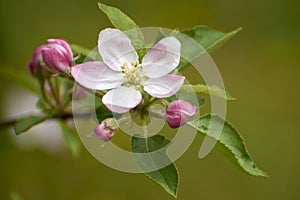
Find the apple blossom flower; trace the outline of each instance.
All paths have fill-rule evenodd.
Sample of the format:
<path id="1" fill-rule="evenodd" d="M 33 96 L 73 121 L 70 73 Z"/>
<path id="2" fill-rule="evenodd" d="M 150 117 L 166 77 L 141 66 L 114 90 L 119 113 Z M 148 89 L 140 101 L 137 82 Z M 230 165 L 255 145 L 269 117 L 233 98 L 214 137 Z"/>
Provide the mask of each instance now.
<path id="1" fill-rule="evenodd" d="M 59 39 L 49 39 L 47 40 L 48 44 L 41 50 L 42 54 L 42 57 L 44 62 L 48 67 L 56 72 L 61 73 L 65 73 L 69 72 L 73 64 L 73 55 L 72 50 L 70 46 L 65 40 Z"/>
<path id="2" fill-rule="evenodd" d="M 166 115 L 167 121 L 170 127 L 173 128 L 177 128 L 187 123 L 188 119 L 192 118 L 193 117 L 197 114 L 197 107 L 194 105 L 186 101 L 182 100 L 176 100 L 172 102 L 171 102 L 166 111 Z"/>
<path id="3" fill-rule="evenodd" d="M 116 29 L 107 28 L 99 33 L 98 50 L 102 57 L 104 62 L 88 62 L 74 66 L 71 73 L 74 78 L 78 83 L 87 88 L 97 90 L 109 90 L 103 97 L 102 102 L 113 112 L 120 113 L 124 113 L 136 107 L 142 100 L 142 93 L 145 91 L 150 95 L 157 98 L 166 98 L 172 96 L 180 89 L 183 84 L 185 77 L 168 73 L 172 71 L 178 66 L 180 58 L 180 50 L 181 46 L 179 41 L 174 37 L 166 37 L 159 41 L 143 58 L 140 65 L 138 56 L 128 37 L 122 32 Z"/>

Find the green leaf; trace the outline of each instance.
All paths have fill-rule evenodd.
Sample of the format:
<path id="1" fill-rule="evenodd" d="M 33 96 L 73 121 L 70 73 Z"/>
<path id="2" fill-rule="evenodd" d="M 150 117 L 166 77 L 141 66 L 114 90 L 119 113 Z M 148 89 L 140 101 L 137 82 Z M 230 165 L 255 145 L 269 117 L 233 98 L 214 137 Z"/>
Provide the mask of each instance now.
<path id="1" fill-rule="evenodd" d="M 98 123 L 100 123 L 104 120 L 108 118 L 112 118 L 113 116 L 113 114 L 102 102 L 101 100 L 101 104 L 96 110 L 96 115 Z"/>
<path id="2" fill-rule="evenodd" d="M 39 115 L 31 115 L 33 116 L 28 116 L 20 118 L 15 122 L 14 126 L 14 130 L 17 135 L 18 135 L 28 130 L 32 127 L 50 118 L 51 118 L 51 116 Z"/>
<path id="3" fill-rule="evenodd" d="M 207 26 L 198 26 L 192 29 L 182 31 L 182 33 L 187 35 L 197 41 L 206 51 L 211 53 L 212 52 L 223 45 L 230 39 L 243 29 L 240 27 L 232 31 L 227 33 L 208 28 Z"/>
<path id="4" fill-rule="evenodd" d="M 78 156 L 80 152 L 81 144 L 79 138 L 78 138 L 76 130 L 72 127 L 69 126 L 64 122 L 60 120 L 59 119 L 59 124 L 61 129 L 63 138 L 66 145 L 70 151 L 73 156 L 76 157 Z"/>
<path id="5" fill-rule="evenodd" d="M 81 64 L 81 63 L 89 61 L 102 60 L 97 48 L 96 48 L 92 50 L 81 46 L 77 44 L 71 44 L 72 49 L 73 53 L 74 54 L 76 58 L 75 60 L 75 64 Z"/>
<path id="6" fill-rule="evenodd" d="M 44 99 L 43 97 L 40 97 L 36 104 L 36 106 L 42 113 L 47 114 L 52 113 L 53 111 L 51 107 L 49 105 Z"/>
<path id="7" fill-rule="evenodd" d="M 195 105 L 198 105 L 198 107 L 201 107 L 205 105 L 205 98 L 204 100 L 201 96 L 197 95 L 195 98 L 195 95 L 190 93 L 183 93 L 179 92 L 179 93 L 176 94 L 178 95 L 174 95 L 170 97 L 166 98 L 166 100 L 170 103 L 178 99 L 186 101 L 191 103 Z"/>
<path id="8" fill-rule="evenodd" d="M 142 33 L 137 24 L 128 16 L 119 9 L 114 7 L 108 6 L 102 3 L 98 2 L 98 5 L 99 9 L 105 13 L 115 28 L 116 28 L 124 32 L 129 31 L 128 37 L 131 39 L 132 44 L 135 48 L 138 53 L 139 57 L 142 58 L 145 53 L 144 46 L 144 38 Z"/>
<path id="9" fill-rule="evenodd" d="M 214 85 L 212 86 L 200 84 L 196 84 L 198 85 L 186 85 L 182 86 L 179 92 L 186 93 L 206 94 L 212 95 L 228 100 L 234 100 L 236 99 L 229 94 L 229 93 L 224 90 L 220 89 L 219 87 Z"/>
<path id="10" fill-rule="evenodd" d="M 80 54 L 86 56 L 91 52 L 91 50 L 87 48 L 81 46 L 77 44 L 71 44 L 71 47 L 74 54 Z"/>
<path id="11" fill-rule="evenodd" d="M 221 150 L 223 152 L 231 158 L 233 158 L 232 161 L 236 164 L 243 170 L 249 174 L 256 176 L 268 177 L 267 173 L 259 169 L 252 160 L 245 146 L 243 139 L 236 129 L 231 125 L 220 117 L 215 115 L 211 116 L 212 115 L 207 115 L 195 120 L 188 123 L 195 128 L 200 132 L 213 138 L 216 139 Z M 224 124 L 221 134 L 218 139 L 212 131 L 214 131 L 214 127 L 209 127 L 212 119 L 218 126 Z"/>
<path id="12" fill-rule="evenodd" d="M 36 94 L 38 94 L 39 90 L 39 87 L 37 82 L 34 78 L 29 75 L 29 73 L 25 73 L 22 71 L 12 68 L 5 67 L 0 69 L 0 78 L 2 81 L 6 81 L 13 82 L 27 89 Z"/>
<path id="13" fill-rule="evenodd" d="M 179 92 L 178 95 L 178 99 L 186 101 L 198 106 L 199 107 L 200 107 L 204 106 L 205 102 L 205 101 L 201 96 L 197 95 L 196 96 L 193 94 L 189 93 L 185 93 Z"/>
<path id="14" fill-rule="evenodd" d="M 196 41 L 198 43 L 209 53 L 211 53 L 222 46 L 223 45 L 230 39 L 242 30 L 242 28 L 240 27 L 232 31 L 227 33 L 215 30 L 205 26 L 197 26 L 197 27 L 180 32 L 190 37 Z M 177 69 L 178 71 L 183 69 L 188 66 L 189 66 L 189 62 L 183 59 L 181 59 L 180 63 Z M 202 54 L 204 52 L 195 52 L 194 58 L 195 58 Z"/>
<path id="15" fill-rule="evenodd" d="M 150 171 L 146 169 L 152 168 L 151 169 L 160 167 L 160 162 L 167 162 L 172 163 L 158 170 L 149 172 L 145 172 L 145 175 L 160 185 L 170 194 L 176 198 L 177 193 L 178 181 L 178 172 L 174 164 L 170 160 L 165 152 L 160 152 L 155 154 L 151 153 L 156 151 L 168 145 L 170 141 L 166 139 L 160 135 L 156 135 L 147 138 L 143 138 L 138 135 L 132 136 L 131 144 L 131 148 L 133 153 L 143 153 L 141 154 L 134 154 L 135 159 L 140 168 L 144 171 Z"/>

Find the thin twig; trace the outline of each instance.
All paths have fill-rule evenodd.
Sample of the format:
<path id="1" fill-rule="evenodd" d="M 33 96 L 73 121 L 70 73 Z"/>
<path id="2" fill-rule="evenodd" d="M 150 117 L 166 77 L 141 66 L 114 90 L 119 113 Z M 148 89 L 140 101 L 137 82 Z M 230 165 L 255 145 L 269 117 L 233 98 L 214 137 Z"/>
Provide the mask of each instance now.
<path id="1" fill-rule="evenodd" d="M 10 119 L 0 122 L 0 130 L 7 128 L 14 125 L 17 121 L 20 118 L 12 118 L 14 119 Z M 62 113 L 64 114 L 60 114 L 54 115 L 50 118 L 47 120 L 60 119 L 64 120 L 68 119 L 73 118 L 73 113 Z M 75 113 L 76 116 L 81 117 L 90 117 L 91 115 L 91 113 Z"/>

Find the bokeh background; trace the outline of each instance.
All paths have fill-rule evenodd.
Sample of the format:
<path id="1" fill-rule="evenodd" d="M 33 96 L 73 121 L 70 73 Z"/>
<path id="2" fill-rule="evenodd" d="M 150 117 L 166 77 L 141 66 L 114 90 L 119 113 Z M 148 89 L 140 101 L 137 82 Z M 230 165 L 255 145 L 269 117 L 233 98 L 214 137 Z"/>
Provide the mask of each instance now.
<path id="1" fill-rule="evenodd" d="M 270 174 L 269 179 L 252 177 L 240 171 L 221 153 L 215 150 L 202 160 L 198 160 L 197 156 L 203 137 L 197 137 L 190 149 L 176 162 L 181 174 L 178 198 L 187 200 L 200 199 L 206 200 L 217 199 L 263 199 L 286 199 L 293 200 L 300 199 L 300 161 L 299 157 L 300 135 L 300 89 L 299 85 L 300 71 L 299 53 L 300 45 L 300 2 L 295 0 L 254 0 L 250 1 L 228 0 L 201 0 L 169 1 L 155 0 L 149 1 L 131 0 L 127 1 L 103 0 L 102 2 L 119 7 L 134 19 L 141 27 L 156 26 L 185 29 L 200 24 L 204 24 L 219 30 L 229 31 L 239 26 L 243 26 L 243 31 L 226 45 L 212 55 L 221 72 L 228 91 L 238 99 L 234 102 L 228 102 L 228 119 L 239 129 L 245 140 L 252 157 L 259 166 Z M 16 139 L 11 130 L 1 130 L 0 137 L 0 199 L 10 199 L 10 196 L 20 196 L 23 200 L 84 199 L 105 199 L 109 200 L 154 199 L 160 200 L 173 199 L 164 190 L 141 174 L 128 174 L 116 171 L 103 165 L 96 160 L 83 148 L 79 158 L 74 159 L 62 144 L 58 128 L 54 123 L 50 124 L 50 132 L 45 133 L 44 129 L 40 126 Z M 35 48 L 51 37 L 65 38 L 70 42 L 93 48 L 96 44 L 99 30 L 111 26 L 105 15 L 99 11 L 95 0 L 54 0 L 50 1 L 42 0 L 0 0 L 0 69 L 6 67 L 18 69 L 19 73 L 27 73 L 27 65 Z M 10 117 L 29 112 L 34 108 L 35 100 L 30 93 L 6 79 L 0 79 L 0 94 L 1 118 Z"/>

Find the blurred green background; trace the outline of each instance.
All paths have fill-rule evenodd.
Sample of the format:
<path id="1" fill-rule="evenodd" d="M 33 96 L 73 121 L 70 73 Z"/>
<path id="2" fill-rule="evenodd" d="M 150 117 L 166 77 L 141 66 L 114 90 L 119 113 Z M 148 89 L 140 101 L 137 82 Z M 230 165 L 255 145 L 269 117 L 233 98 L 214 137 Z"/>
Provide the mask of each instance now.
<path id="1" fill-rule="evenodd" d="M 271 175 L 269 179 L 252 177 L 240 171 L 222 154 L 215 150 L 202 160 L 198 160 L 197 156 L 203 137 L 197 137 L 190 149 L 176 162 L 181 174 L 178 198 L 187 200 L 200 199 L 206 200 L 217 199 L 300 199 L 300 161 L 299 157 L 300 135 L 300 86 L 299 82 L 300 74 L 299 50 L 300 46 L 300 2 L 295 0 L 255 0 L 249 1 L 227 0 L 206 0 L 164 1 L 160 0 L 144 1 L 137 0 L 123 1 L 103 1 L 101 2 L 119 7 L 135 20 L 141 27 L 156 26 L 185 29 L 200 24 L 204 24 L 219 30 L 229 31 L 239 26 L 243 26 L 243 31 L 225 46 L 212 55 L 222 74 L 226 88 L 237 100 L 228 104 L 228 120 L 238 128 L 243 136 L 254 161 Z M 24 200 L 87 199 L 126 200 L 132 199 L 157 200 L 173 199 L 164 190 L 141 174 L 129 174 L 118 172 L 103 165 L 96 160 L 84 149 L 78 159 L 73 159 L 66 149 L 57 147 L 56 151 L 46 151 L 38 147 L 31 148 L 17 145 L 11 130 L 1 131 L 0 138 L 0 199 L 8 199 L 11 193 L 20 195 Z M 99 30 L 111 26 L 105 15 L 99 11 L 95 0 L 61 0 L 28 0 L 24 1 L 10 0 L 1 0 L 0 5 L 0 69 L 6 67 L 16 68 L 22 73 L 27 73 L 27 65 L 35 48 L 51 37 L 65 38 L 70 42 L 93 48 L 96 44 Z M 16 102 L 16 109 L 25 101 L 26 91 L 10 82 L 0 80 L 1 98 L 1 117 L 7 117 L 7 101 Z M 16 112 L 9 116 L 17 116 Z M 30 104 L 35 105 L 33 100 Z"/>

